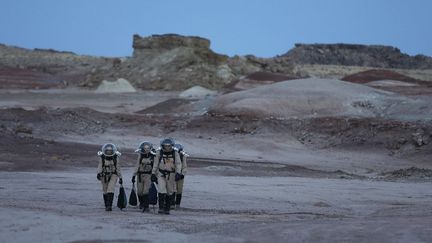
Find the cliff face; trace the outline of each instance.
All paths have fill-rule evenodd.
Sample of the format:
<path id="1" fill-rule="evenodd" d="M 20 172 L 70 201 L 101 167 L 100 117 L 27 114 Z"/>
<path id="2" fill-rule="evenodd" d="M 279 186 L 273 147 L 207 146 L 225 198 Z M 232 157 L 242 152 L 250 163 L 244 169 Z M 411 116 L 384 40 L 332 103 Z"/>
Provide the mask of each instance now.
<path id="1" fill-rule="evenodd" d="M 103 71 L 97 70 L 89 80 L 95 80 L 125 78 L 138 87 L 144 89 L 156 89 L 181 90 L 196 85 L 204 86 L 208 88 L 217 89 L 229 82 L 235 77 L 231 69 L 227 64 L 228 56 L 215 53 L 210 48 L 210 41 L 204 38 L 183 36 L 172 34 L 156 35 L 146 37 L 142 37 L 138 35 L 134 35 L 132 45 L 134 49 L 132 57 L 128 58 L 114 66 L 111 70 Z"/>
<path id="2" fill-rule="evenodd" d="M 231 69 L 227 64 L 228 56 L 215 53 L 210 48 L 210 41 L 206 39 L 198 37 L 190 37 L 171 34 L 165 35 L 155 35 L 148 37 L 133 36 L 133 56 L 126 62 L 118 68 L 117 72 L 142 88 L 146 88 L 182 89 L 196 85 L 201 85 L 210 88 L 219 88 L 230 81 L 234 76 Z"/>
<path id="3" fill-rule="evenodd" d="M 140 52 L 144 50 L 161 50 L 165 49 L 166 50 L 182 47 L 200 49 L 210 49 L 210 41 L 207 39 L 199 37 L 191 36 L 188 37 L 175 34 L 155 35 L 148 37 L 142 37 L 136 34 L 133 37 L 133 42 L 134 54 L 136 53 L 139 55 Z"/>
<path id="4" fill-rule="evenodd" d="M 276 58 L 286 59 L 296 64 L 311 64 L 332 65 L 355 66 L 363 66 L 383 68 L 416 69 L 432 69 L 432 58 L 422 55 L 410 56 L 401 52 L 399 49 L 390 46 L 372 45 L 335 44 L 296 44 L 295 48 L 289 51 L 285 54 Z"/>

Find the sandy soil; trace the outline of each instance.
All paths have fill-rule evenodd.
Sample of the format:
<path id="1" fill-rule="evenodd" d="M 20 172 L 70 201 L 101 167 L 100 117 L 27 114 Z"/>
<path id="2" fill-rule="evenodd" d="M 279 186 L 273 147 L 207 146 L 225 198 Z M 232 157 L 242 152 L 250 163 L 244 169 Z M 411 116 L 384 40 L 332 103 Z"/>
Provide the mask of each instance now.
<path id="1" fill-rule="evenodd" d="M 123 211 L 116 209 L 110 213 L 106 213 L 103 208 L 99 185 L 94 178 L 94 168 L 76 168 L 65 172 L 1 172 L 0 181 L 2 185 L 0 202 L 1 234 L 5 239 L 14 239 L 14 242 L 42 241 L 49 242 L 189 242 L 284 242 L 288 241 L 329 242 L 427 242 L 431 241 L 432 205 L 431 183 L 394 182 L 338 179 L 285 177 L 231 177 L 211 175 L 202 175 L 193 168 L 186 180 L 186 188 L 182 209 L 173 211 L 170 216 L 163 216 L 152 213 L 144 214 L 134 207 L 129 207 Z M 124 175 L 131 175 L 131 170 L 127 169 Z M 130 190 L 130 183 L 125 187 Z"/>
<path id="2" fill-rule="evenodd" d="M 118 94 L 107 93 L 105 94 L 96 94 L 94 91 L 78 89 L 47 89 L 45 90 L 0 90 L 0 108 L 5 108 L 16 107 L 28 109 L 36 109 L 42 107 L 60 108 L 83 107 L 90 108 L 98 111 L 110 113 L 129 113 L 141 110 L 168 99 L 177 97 L 179 92 L 156 92 L 150 91 L 134 93 Z"/>
<path id="3" fill-rule="evenodd" d="M 431 242 L 432 202 L 431 124 L 424 114 L 419 114 L 420 120 L 394 120 L 372 117 L 316 117 L 301 119 L 254 118 L 238 116 L 211 115 L 207 112 L 217 99 L 211 98 L 188 100 L 179 99 L 176 92 L 141 92 L 130 94 L 95 94 L 89 91 L 68 89 L 38 91 L 0 90 L 0 152 L 0 231 L 3 239 L 18 242 L 297 242 Z M 171 136 L 183 143 L 190 154 L 190 171 L 186 179 L 183 208 L 172 212 L 171 216 L 163 216 L 152 213 L 143 214 L 133 207 L 108 213 L 104 211 L 100 186 L 95 177 L 97 162 L 96 152 L 101 144 L 110 141 L 118 144 L 121 150 L 126 189 L 131 190 L 130 178 L 136 155 L 132 152 L 141 140 L 148 140 L 157 143 L 165 136 Z M 420 104 L 430 97 L 416 97 Z M 172 108 L 177 103 L 181 111 Z"/>

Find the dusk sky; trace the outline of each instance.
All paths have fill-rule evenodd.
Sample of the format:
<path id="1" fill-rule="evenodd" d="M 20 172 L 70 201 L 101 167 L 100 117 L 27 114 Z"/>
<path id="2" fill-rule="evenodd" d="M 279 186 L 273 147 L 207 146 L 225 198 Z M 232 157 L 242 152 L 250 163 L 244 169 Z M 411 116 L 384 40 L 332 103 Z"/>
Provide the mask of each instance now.
<path id="1" fill-rule="evenodd" d="M 219 0 L 215 1 L 193 0 L 157 0 L 152 1 L 138 0 L 76 0 L 72 1 L 48 0 L 0 0 L 0 43 L 28 48 L 50 48 L 83 54 L 109 56 L 129 56 L 132 52 L 132 35 L 136 33 L 142 36 L 157 34 L 172 33 L 205 37 L 211 40 L 211 46 L 214 51 L 232 56 L 236 54 L 240 55 L 251 54 L 263 57 L 269 57 L 285 53 L 297 43 L 347 43 L 392 45 L 411 55 L 422 54 L 432 56 L 432 1 L 426 0 L 295 0 Z"/>

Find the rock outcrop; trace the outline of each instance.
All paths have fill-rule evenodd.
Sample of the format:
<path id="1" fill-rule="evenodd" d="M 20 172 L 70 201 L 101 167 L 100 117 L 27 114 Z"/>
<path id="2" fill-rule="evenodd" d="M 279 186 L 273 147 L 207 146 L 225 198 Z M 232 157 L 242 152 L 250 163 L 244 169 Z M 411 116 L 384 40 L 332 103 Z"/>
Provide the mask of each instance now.
<path id="1" fill-rule="evenodd" d="M 136 34 L 133 37 L 134 56 L 139 55 L 139 52 L 147 50 L 168 50 L 177 48 L 181 47 L 199 49 L 206 51 L 210 51 L 210 41 L 204 38 L 193 36 L 183 36 L 175 34 L 155 35 L 148 37 L 142 37 Z"/>
<path id="2" fill-rule="evenodd" d="M 363 66 L 385 68 L 416 69 L 432 69 L 432 57 L 429 57 L 422 55 L 411 56 L 403 53 L 397 48 L 389 46 L 375 45 L 334 44 L 296 44 L 295 47 L 282 56 L 276 57 L 276 59 L 280 59 L 297 64 L 313 64 L 332 65 L 355 66 Z"/>
<path id="3" fill-rule="evenodd" d="M 121 77 L 125 77 L 138 87 L 144 89 L 155 89 L 182 90 L 196 85 L 200 85 L 208 88 L 217 89 L 229 82 L 235 77 L 231 69 L 227 64 L 228 56 L 215 53 L 210 48 L 210 41 L 204 38 L 183 36 L 172 34 L 165 35 L 155 35 L 148 37 L 142 37 L 138 35 L 134 35 L 133 40 L 133 47 L 134 49 L 132 57 L 112 69 L 108 74 L 114 78 Z"/>

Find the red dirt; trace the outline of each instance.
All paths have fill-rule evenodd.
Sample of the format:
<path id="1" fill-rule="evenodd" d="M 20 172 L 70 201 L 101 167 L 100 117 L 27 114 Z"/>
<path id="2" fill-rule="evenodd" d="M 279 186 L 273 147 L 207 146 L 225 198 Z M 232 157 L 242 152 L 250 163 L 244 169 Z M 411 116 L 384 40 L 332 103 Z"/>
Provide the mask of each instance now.
<path id="1" fill-rule="evenodd" d="M 152 113 L 161 114 L 166 114 L 180 112 L 183 105 L 187 105 L 197 100 L 174 98 L 162 102 L 155 105 L 147 108 L 140 111 L 135 112 L 141 114 L 154 114 Z"/>
<path id="2" fill-rule="evenodd" d="M 385 80 L 395 80 L 413 84 L 417 85 L 408 87 L 404 86 L 391 86 L 375 87 L 377 88 L 392 92 L 410 96 L 421 95 L 432 95 L 432 82 L 425 81 L 412 78 L 396 72 L 387 70 L 369 70 L 365 71 L 346 76 L 342 80 L 355 83 L 364 84 L 374 81 Z"/>
<path id="3" fill-rule="evenodd" d="M 374 81 L 383 80 L 394 80 L 401 81 L 409 83 L 413 83 L 421 85 L 428 84 L 428 82 L 420 80 L 415 79 L 401 74 L 393 71 L 385 70 L 369 70 L 365 71 L 346 76 L 342 79 L 342 80 L 355 83 L 360 83 L 362 84 Z"/>
<path id="4" fill-rule="evenodd" d="M 272 73 L 266 72 L 254 72 L 254 73 L 247 75 L 246 78 L 247 79 L 259 81 L 274 81 L 276 82 L 290 80 L 294 79 L 298 79 L 298 77 L 291 76 L 283 74 Z"/>
<path id="5" fill-rule="evenodd" d="M 243 78 L 239 79 L 237 79 L 231 82 L 224 86 L 224 89 L 229 90 L 243 90 L 237 86 L 241 84 L 241 83 L 246 84 L 250 84 L 256 86 L 267 84 L 271 84 L 277 82 L 285 81 L 288 80 L 299 79 L 299 77 L 286 75 L 287 74 L 282 74 L 266 72 L 258 71 L 260 72 L 255 72 L 250 74 Z"/>
<path id="6" fill-rule="evenodd" d="M 16 68 L 8 67 L 0 67 L 0 88 L 5 89 L 5 88 L 20 89 L 38 89 L 57 88 L 61 88 L 65 85 L 62 79 L 50 74 L 38 71 L 27 69 Z"/>
<path id="7" fill-rule="evenodd" d="M 34 138 L 30 135 L 24 136 L 21 134 L 1 133 L 0 148 L 2 152 L 2 158 L 0 162 L 0 171 L 39 171 L 58 170 L 81 167 L 96 167 L 98 162 L 96 152 L 100 149 L 100 145 L 96 145 L 68 142 L 59 142 L 51 140 L 46 140 L 38 138 Z M 131 150 L 126 149 L 122 151 L 122 163 L 126 166 L 132 166 L 136 158 L 136 154 Z"/>

